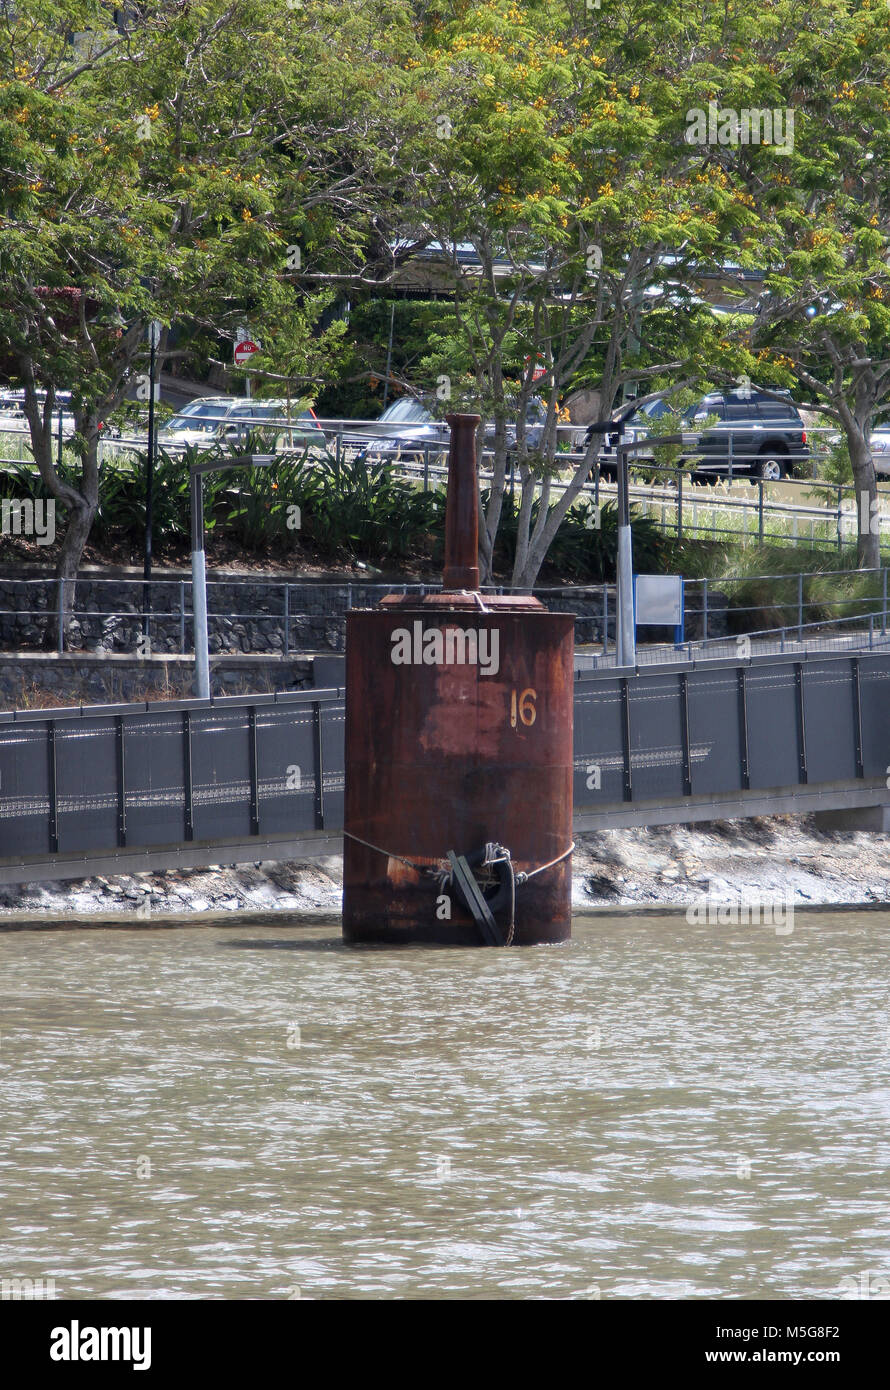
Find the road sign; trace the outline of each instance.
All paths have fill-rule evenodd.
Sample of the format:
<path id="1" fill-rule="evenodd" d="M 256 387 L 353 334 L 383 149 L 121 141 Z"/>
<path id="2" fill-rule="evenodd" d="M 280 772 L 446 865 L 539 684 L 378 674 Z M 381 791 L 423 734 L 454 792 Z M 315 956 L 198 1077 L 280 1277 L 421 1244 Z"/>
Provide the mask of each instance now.
<path id="1" fill-rule="evenodd" d="M 684 618 L 685 604 L 684 581 L 681 576 L 667 575 L 660 576 L 637 574 L 634 580 L 635 620 L 637 625 L 673 626 L 675 630 L 675 645 L 682 645 L 684 638 Z"/>
<path id="2" fill-rule="evenodd" d="M 259 351 L 259 344 L 251 339 L 245 339 L 236 344 L 234 351 L 234 361 L 236 365 L 242 365 L 249 360 L 252 355 Z"/>

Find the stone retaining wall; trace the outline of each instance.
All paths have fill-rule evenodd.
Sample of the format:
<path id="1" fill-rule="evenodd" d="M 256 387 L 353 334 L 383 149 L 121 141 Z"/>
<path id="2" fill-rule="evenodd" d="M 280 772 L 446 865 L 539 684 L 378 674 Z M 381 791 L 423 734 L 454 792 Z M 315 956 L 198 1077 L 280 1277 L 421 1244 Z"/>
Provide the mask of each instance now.
<path id="1" fill-rule="evenodd" d="M 288 657 L 297 652 L 343 652 L 345 644 L 345 612 L 351 607 L 371 607 L 385 594 L 403 589 L 399 584 L 296 583 L 210 579 L 208 583 L 210 653 L 259 654 Z M 191 585 L 188 580 L 153 581 L 149 648 L 143 638 L 142 583 L 87 578 L 77 581 L 68 650 L 103 655 L 159 656 L 192 655 Z M 0 575 L 0 650 L 39 650 L 51 639 L 58 599 L 56 580 L 44 579 L 21 583 Z M 615 589 L 609 593 L 608 618 L 604 625 L 602 593 L 542 591 L 541 598 L 553 611 L 576 612 L 576 643 L 600 643 L 606 625 L 610 642 L 614 640 Z M 713 589 L 709 594 L 709 637 L 727 635 L 727 596 Z M 702 635 L 702 616 L 694 614 L 688 617 L 686 637 L 693 641 Z"/>
<path id="2" fill-rule="evenodd" d="M 192 656 L 156 657 L 140 660 L 124 656 L 41 653 L 0 657 L 0 708 L 26 708 L 51 702 L 67 705 L 114 703 L 153 699 L 190 698 L 194 693 L 194 664 Z M 216 696 L 312 688 L 314 683 L 312 658 L 251 657 L 223 656 L 211 660 L 211 689 Z"/>

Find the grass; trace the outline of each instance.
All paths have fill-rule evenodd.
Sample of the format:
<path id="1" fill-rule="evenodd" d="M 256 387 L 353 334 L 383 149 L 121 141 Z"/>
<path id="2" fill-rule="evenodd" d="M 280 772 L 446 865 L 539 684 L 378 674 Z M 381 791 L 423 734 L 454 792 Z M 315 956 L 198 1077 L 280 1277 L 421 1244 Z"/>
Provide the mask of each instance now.
<path id="1" fill-rule="evenodd" d="M 799 599 L 798 573 L 803 574 L 803 622 L 822 623 L 867 616 L 882 610 L 883 586 L 881 574 L 863 572 L 858 568 L 855 548 L 847 547 L 841 552 L 767 545 L 701 547 L 690 541 L 679 557 L 681 571 L 691 578 L 707 578 L 714 589 L 727 593 L 735 631 L 771 629 L 795 622 Z"/>

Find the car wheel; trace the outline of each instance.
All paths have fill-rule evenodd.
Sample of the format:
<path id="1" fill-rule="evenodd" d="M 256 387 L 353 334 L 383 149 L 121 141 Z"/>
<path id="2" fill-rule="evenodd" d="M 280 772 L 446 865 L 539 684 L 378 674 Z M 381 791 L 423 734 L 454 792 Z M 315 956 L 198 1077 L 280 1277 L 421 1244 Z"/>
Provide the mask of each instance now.
<path id="1" fill-rule="evenodd" d="M 787 461 L 779 455 L 767 454 L 758 460 L 755 466 L 753 476 L 755 480 L 772 481 L 779 481 L 787 475 Z"/>

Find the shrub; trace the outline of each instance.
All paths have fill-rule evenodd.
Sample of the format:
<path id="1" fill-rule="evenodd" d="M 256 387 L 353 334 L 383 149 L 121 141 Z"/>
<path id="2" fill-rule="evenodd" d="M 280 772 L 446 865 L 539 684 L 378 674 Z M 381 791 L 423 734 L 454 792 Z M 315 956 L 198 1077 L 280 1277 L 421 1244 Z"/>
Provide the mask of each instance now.
<path id="1" fill-rule="evenodd" d="M 618 518 L 617 503 L 609 500 L 601 505 L 598 525 L 594 504 L 585 498 L 570 511 L 560 526 L 545 562 L 546 569 L 557 572 L 560 577 L 580 582 L 614 582 L 616 571 Z M 670 550 L 652 519 L 631 509 L 634 567 L 638 572 L 662 572 L 668 561 Z M 506 497 L 496 547 L 495 560 L 501 570 L 511 569 L 515 557 L 518 522 L 518 504 Z M 533 513 L 533 525 L 539 505 L 536 501 Z"/>

